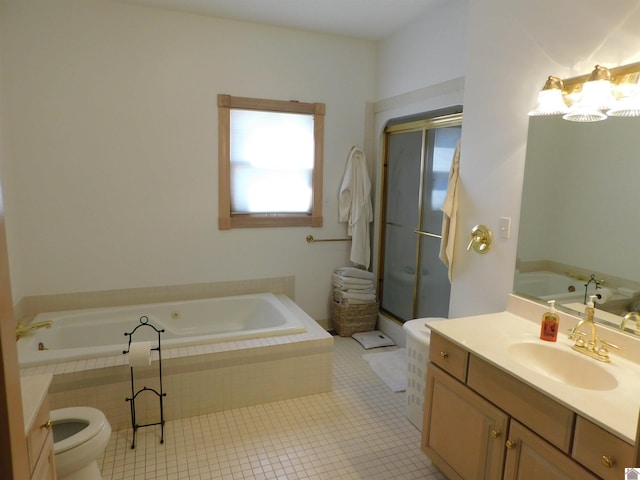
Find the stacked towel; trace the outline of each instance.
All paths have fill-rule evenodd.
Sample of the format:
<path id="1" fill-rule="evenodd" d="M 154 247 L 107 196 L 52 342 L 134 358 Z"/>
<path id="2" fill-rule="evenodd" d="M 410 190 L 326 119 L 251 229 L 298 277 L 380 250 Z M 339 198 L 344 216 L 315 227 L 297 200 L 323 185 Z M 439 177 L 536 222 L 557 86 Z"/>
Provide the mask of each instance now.
<path id="1" fill-rule="evenodd" d="M 353 267 L 342 267 L 335 270 L 332 276 L 332 284 L 334 288 L 333 297 L 336 302 L 343 304 L 359 304 L 374 303 L 376 298 L 373 273 Z"/>

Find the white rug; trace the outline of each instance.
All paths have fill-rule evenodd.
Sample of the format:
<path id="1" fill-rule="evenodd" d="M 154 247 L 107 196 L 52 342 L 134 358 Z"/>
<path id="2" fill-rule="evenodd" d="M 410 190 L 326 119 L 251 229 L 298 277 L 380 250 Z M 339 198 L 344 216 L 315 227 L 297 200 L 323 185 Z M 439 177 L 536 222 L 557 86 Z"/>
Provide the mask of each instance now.
<path id="1" fill-rule="evenodd" d="M 408 367 L 407 362 L 406 351 L 403 347 L 390 351 L 363 354 L 362 357 L 369 365 L 378 376 L 393 392 L 398 392 L 405 391 L 407 387 L 407 371 Z"/>

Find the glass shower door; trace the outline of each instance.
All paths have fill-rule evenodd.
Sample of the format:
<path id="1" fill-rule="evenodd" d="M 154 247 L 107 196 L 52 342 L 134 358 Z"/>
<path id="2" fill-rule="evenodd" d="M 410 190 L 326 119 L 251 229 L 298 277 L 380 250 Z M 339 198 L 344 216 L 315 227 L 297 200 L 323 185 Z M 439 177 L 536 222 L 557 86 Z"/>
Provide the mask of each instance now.
<path id="1" fill-rule="evenodd" d="M 421 207 L 421 211 L 419 271 L 415 314 L 416 318 L 429 317 L 447 317 L 449 309 L 450 287 L 447 268 L 439 258 L 443 214 L 441 210 L 447 191 L 449 174 L 456 145 L 460 137 L 461 131 L 461 126 L 453 126 L 429 131 L 425 153 L 424 184 Z"/>
<path id="2" fill-rule="evenodd" d="M 439 258 L 443 214 L 440 210 L 445 197 L 453 154 L 461 132 L 461 125 L 457 125 L 388 134 L 387 139 L 386 179 L 381 306 L 382 310 L 403 321 L 421 317 L 448 317 L 450 286 L 447 269 Z"/>
<path id="3" fill-rule="evenodd" d="M 388 139 L 387 188 L 386 210 L 384 263 L 383 284 L 383 292 L 381 300 L 381 308 L 404 320 L 413 319 L 414 290 L 416 275 L 417 240 L 415 231 L 418 223 L 421 169 L 422 165 L 423 135 L 421 131 L 390 135 Z"/>

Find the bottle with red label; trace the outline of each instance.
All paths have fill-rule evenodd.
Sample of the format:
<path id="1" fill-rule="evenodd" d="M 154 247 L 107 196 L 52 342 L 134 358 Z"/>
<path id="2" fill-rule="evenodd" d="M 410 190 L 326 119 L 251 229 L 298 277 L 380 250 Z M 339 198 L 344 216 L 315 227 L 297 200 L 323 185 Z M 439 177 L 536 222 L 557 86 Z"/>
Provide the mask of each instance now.
<path id="1" fill-rule="evenodd" d="M 542 317 L 540 336 L 540 339 L 547 341 L 555 342 L 557 339 L 558 330 L 559 326 L 559 318 L 556 312 L 555 307 L 555 300 L 551 300 L 547 302 L 551 305 L 549 311 L 545 312 Z"/>

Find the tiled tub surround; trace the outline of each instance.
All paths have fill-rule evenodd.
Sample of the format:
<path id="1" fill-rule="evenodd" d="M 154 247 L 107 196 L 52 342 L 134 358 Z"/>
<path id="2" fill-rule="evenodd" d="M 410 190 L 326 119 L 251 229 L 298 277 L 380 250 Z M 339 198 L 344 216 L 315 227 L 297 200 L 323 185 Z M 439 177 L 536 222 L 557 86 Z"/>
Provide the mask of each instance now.
<path id="1" fill-rule="evenodd" d="M 307 329 L 304 333 L 162 349 L 163 367 L 163 389 L 167 394 L 164 403 L 165 419 L 176 419 L 317 393 L 331 391 L 333 338 L 291 300 L 283 295 L 278 295 L 287 307 L 298 315 Z M 22 375 L 49 373 L 54 375 L 50 393 L 51 409 L 79 405 L 91 406 L 103 410 L 114 430 L 130 427 L 129 403 L 124 399 L 131 396 L 130 369 L 124 354 L 24 368 L 20 371 Z M 156 422 L 159 418 L 159 402 L 154 394 L 142 394 L 136 398 L 137 423 Z M 136 390 L 144 385 L 157 389 L 158 366 L 154 361 L 151 366 L 136 369 Z"/>

